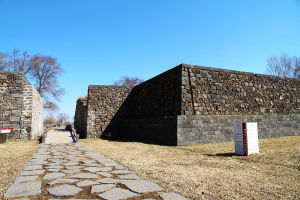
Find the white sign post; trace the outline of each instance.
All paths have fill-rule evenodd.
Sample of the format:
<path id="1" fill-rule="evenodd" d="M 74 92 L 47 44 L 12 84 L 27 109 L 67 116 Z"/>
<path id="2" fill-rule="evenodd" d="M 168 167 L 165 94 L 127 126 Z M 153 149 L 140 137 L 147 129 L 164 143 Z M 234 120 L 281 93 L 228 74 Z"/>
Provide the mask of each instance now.
<path id="1" fill-rule="evenodd" d="M 256 122 L 252 122 L 250 123 L 239 123 L 235 124 L 234 129 L 234 135 L 235 149 L 235 153 L 239 155 L 245 155 L 247 156 L 254 153 L 259 153 L 258 137 L 257 124 Z"/>

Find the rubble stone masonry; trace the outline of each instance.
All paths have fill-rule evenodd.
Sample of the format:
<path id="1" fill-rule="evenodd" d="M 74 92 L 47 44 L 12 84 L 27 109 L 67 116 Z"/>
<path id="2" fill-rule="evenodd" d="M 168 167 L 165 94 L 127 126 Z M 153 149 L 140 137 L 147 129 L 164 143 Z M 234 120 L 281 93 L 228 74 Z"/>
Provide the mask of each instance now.
<path id="1" fill-rule="evenodd" d="M 9 136 L 11 137 L 15 136 L 21 139 L 33 139 L 42 134 L 43 130 L 43 101 L 41 97 L 34 88 L 29 82 L 26 78 L 24 74 L 19 72 L 14 72 L 0 71 L 0 128 L 13 128 L 13 133 Z"/>

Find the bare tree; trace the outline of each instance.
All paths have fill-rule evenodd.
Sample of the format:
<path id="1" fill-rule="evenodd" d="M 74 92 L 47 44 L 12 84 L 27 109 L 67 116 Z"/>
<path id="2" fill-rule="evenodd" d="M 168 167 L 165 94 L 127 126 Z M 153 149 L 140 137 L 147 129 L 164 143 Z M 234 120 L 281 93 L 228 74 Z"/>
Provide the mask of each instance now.
<path id="1" fill-rule="evenodd" d="M 119 86 L 128 86 L 132 87 L 139 84 L 143 82 L 143 80 L 137 77 L 131 77 L 125 76 L 123 77 L 119 80 L 114 82 L 114 85 Z"/>
<path id="2" fill-rule="evenodd" d="M 19 49 L 14 49 L 11 53 L 5 52 L 7 53 L 1 53 L 0 51 L 0 69 L 3 70 L 16 71 L 23 72 L 25 75 L 29 73 L 30 71 L 30 60 L 31 58 L 27 51 L 20 52 L 22 51 Z"/>
<path id="3" fill-rule="evenodd" d="M 31 56 L 26 51 L 22 51 L 18 49 L 14 49 L 11 53 L 6 52 L 4 53 L 0 52 L 0 70 L 16 71 L 23 72 L 29 79 L 33 81 L 33 84 L 44 100 L 44 108 L 48 110 L 58 110 L 58 105 L 51 100 L 54 99 L 59 101 L 61 96 L 64 94 L 64 89 L 60 88 L 58 81 L 58 76 L 63 73 L 62 67 L 58 64 L 56 59 L 49 56 L 43 56 L 39 55 Z"/>
<path id="4" fill-rule="evenodd" d="M 49 115 L 45 117 L 44 122 L 44 126 L 48 127 L 53 126 L 54 126 L 56 122 L 56 118 L 52 115 Z"/>
<path id="5" fill-rule="evenodd" d="M 65 125 L 69 118 L 69 116 L 65 113 L 61 113 L 57 116 L 57 120 L 56 123 L 58 126 Z"/>
<path id="6" fill-rule="evenodd" d="M 58 101 L 60 101 L 60 97 L 64 94 L 64 89 L 59 86 L 58 80 L 58 76 L 62 74 L 64 72 L 63 71 L 59 64 L 58 64 L 56 59 L 49 56 L 47 56 L 35 55 L 35 56 L 31 58 L 30 63 L 31 68 L 30 75 L 31 79 L 35 82 L 35 87 L 42 97 L 44 98 L 45 102 L 44 106 L 45 108 L 50 110 L 54 110 L 58 108 L 55 103 L 51 101 L 51 97 Z"/>
<path id="7" fill-rule="evenodd" d="M 282 53 L 280 58 L 274 56 L 270 57 L 267 61 L 267 65 L 266 72 L 268 74 L 277 76 L 284 77 L 296 78 L 299 71 L 300 63 L 300 57 L 291 57 L 284 53 Z"/>

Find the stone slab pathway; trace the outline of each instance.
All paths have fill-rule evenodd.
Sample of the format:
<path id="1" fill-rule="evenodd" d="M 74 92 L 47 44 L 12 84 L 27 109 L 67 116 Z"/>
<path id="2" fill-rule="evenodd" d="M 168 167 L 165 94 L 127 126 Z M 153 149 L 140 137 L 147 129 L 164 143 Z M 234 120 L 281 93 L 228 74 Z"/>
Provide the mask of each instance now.
<path id="1" fill-rule="evenodd" d="M 45 144 L 50 144 L 69 143 L 73 143 L 73 140 L 71 136 L 70 132 L 63 129 L 55 129 L 50 131 L 49 131 L 45 140 Z"/>
<path id="2" fill-rule="evenodd" d="M 151 181 L 143 180 L 131 171 L 127 170 L 122 166 L 113 160 L 105 157 L 79 143 L 67 143 L 63 144 L 42 144 L 33 158 L 29 161 L 15 181 L 7 190 L 2 199 L 23 199 L 30 200 L 45 199 L 49 200 L 62 199 L 91 199 L 114 200 L 151 200 L 155 199 L 166 200 L 185 200 L 187 199 L 175 193 L 166 193 L 163 188 Z"/>

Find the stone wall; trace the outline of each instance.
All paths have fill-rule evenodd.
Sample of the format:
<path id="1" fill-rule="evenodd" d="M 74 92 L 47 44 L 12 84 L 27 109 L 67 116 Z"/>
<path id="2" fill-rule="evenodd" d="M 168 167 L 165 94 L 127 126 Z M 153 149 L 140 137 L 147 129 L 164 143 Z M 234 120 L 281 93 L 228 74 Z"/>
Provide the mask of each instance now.
<path id="1" fill-rule="evenodd" d="M 300 80 L 263 75 L 244 72 L 227 70 L 204 67 L 184 64 L 180 66 L 182 69 L 182 106 L 183 110 L 182 115 L 263 115 L 300 113 Z"/>
<path id="2" fill-rule="evenodd" d="M 17 137 L 23 139 L 32 139 L 41 134 L 42 132 L 43 116 L 42 112 L 43 108 L 42 98 L 40 96 L 30 84 L 23 73 L 15 72 L 10 72 L 0 71 L 0 128 L 13 128 L 13 133 L 9 136 L 13 137 Z M 33 96 L 35 100 L 33 102 Z M 34 124 L 32 127 L 32 122 Z M 33 122 L 33 118 L 35 119 Z"/>
<path id="3" fill-rule="evenodd" d="M 106 128 L 110 121 L 113 117 L 130 92 L 132 88 L 130 87 L 112 86 L 90 85 L 88 89 L 88 104 L 87 108 L 88 112 L 87 121 L 87 137 L 90 138 L 96 137 L 101 135 Z"/>
<path id="4" fill-rule="evenodd" d="M 178 116 L 177 121 L 177 145 L 186 145 L 218 142 L 233 141 L 233 127 L 235 123 L 248 122 L 258 122 L 258 134 L 259 138 L 269 138 L 287 136 L 293 136 L 300 135 L 300 114 L 291 114 L 289 115 L 232 115 L 206 116 L 188 115 L 184 115 Z"/>
<path id="5" fill-rule="evenodd" d="M 74 127 L 76 130 L 76 134 L 79 134 L 80 136 L 80 138 L 86 138 L 87 136 L 87 97 L 83 98 L 79 98 L 77 101 L 76 105 L 76 109 L 74 119 Z"/>

